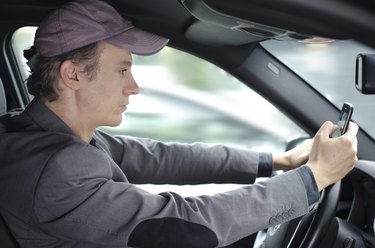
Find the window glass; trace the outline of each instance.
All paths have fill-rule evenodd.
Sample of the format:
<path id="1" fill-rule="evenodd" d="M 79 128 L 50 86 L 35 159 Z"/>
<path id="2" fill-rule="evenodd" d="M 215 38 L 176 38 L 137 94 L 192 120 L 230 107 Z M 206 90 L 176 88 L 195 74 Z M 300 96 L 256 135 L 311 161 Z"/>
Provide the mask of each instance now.
<path id="1" fill-rule="evenodd" d="M 306 135 L 306 133 L 263 98 L 229 74 L 214 65 L 203 60 L 178 50 L 166 47 L 157 54 L 150 56 L 133 56 L 133 64 L 132 71 L 135 79 L 140 87 L 140 94 L 130 97 L 130 103 L 127 110 L 124 114 L 122 123 L 117 127 L 100 127 L 105 131 L 112 134 L 145 137 L 166 141 L 217 143 L 236 146 L 244 146 L 261 151 L 274 152 L 280 152 L 284 150 L 288 141 L 298 136 Z M 26 27 L 15 32 L 13 39 L 13 45 L 22 70 L 26 80 L 28 73 L 28 69 L 22 55 L 23 49 L 30 47 L 32 43 L 36 27 Z M 194 194 L 193 190 L 188 190 L 190 195 Z M 148 191 L 153 191 L 154 187 L 149 187 Z M 205 193 L 199 188 L 198 193 Z M 205 187 L 207 191 L 212 187 Z"/>
<path id="2" fill-rule="evenodd" d="M 291 138 L 302 134 L 304 132 L 283 116 L 279 111 L 262 98 L 240 82 L 222 70 L 200 59 L 170 48 L 166 48 L 158 54 L 148 57 L 140 57 L 134 56 L 134 66 L 132 70 L 135 78 L 140 87 L 140 95 L 131 96 L 129 107 L 124 114 L 122 123 L 117 127 L 102 127 L 108 132 L 115 134 L 122 134 L 154 138 L 159 140 L 189 142 L 200 141 L 210 143 L 220 143 L 245 146 L 259 150 L 272 151 L 282 151 L 285 147 L 287 141 Z"/>
<path id="3" fill-rule="evenodd" d="M 375 54 L 375 50 L 352 40 L 344 40 L 321 44 L 309 44 L 297 42 L 282 42 L 274 40 L 270 40 L 262 43 L 263 47 L 279 59 L 305 80 L 338 108 L 341 109 L 342 104 L 347 101 L 354 105 L 354 110 L 352 119 L 366 132 L 375 140 L 375 130 L 373 127 L 375 120 L 375 115 L 371 114 L 375 106 L 375 95 L 363 95 L 355 88 L 355 68 L 356 58 L 359 53 L 370 54 Z"/>
<path id="4" fill-rule="evenodd" d="M 16 58 L 18 62 L 21 74 L 24 80 L 26 80 L 26 79 L 29 74 L 29 68 L 26 63 L 27 62 L 23 55 L 23 51 L 30 48 L 33 44 L 33 42 L 35 34 L 37 28 L 35 27 L 31 27 L 27 26 L 29 27 L 23 27 L 16 30 L 12 37 L 12 45 L 14 52 Z"/>

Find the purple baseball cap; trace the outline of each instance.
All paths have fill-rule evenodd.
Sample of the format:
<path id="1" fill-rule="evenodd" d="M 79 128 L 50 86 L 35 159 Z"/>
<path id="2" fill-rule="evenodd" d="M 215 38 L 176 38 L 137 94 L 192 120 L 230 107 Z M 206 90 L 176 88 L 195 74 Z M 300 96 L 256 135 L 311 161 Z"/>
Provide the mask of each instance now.
<path id="1" fill-rule="evenodd" d="M 82 47 L 100 41 L 104 41 L 138 55 L 150 55 L 159 51 L 167 44 L 169 40 L 165 38 L 139 29 L 133 26 L 130 20 L 122 17 L 114 8 L 104 1 L 96 0 L 81 0 L 71 2 L 52 12 L 41 24 L 37 30 L 34 42 L 39 55 L 46 57 L 53 57 Z"/>

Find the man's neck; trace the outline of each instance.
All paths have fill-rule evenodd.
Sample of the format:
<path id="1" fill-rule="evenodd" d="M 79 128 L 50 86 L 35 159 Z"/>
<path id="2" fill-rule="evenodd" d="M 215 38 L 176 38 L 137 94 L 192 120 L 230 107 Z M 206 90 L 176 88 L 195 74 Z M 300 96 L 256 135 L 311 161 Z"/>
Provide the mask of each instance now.
<path id="1" fill-rule="evenodd" d="M 88 143 L 92 140 L 94 131 L 95 131 L 95 127 L 90 127 L 90 125 L 86 122 L 84 117 L 80 113 L 78 108 L 69 103 L 65 103 L 58 99 L 52 102 L 48 101 L 43 101 L 45 105 L 63 121 L 67 124 L 74 134 L 84 141 Z"/>

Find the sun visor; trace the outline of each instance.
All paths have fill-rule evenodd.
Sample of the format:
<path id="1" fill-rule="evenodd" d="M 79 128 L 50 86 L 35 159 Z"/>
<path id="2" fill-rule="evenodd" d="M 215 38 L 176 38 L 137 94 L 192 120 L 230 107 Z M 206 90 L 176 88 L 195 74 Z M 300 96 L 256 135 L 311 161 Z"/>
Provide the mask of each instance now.
<path id="1" fill-rule="evenodd" d="M 189 27 L 186 32 L 186 37 L 194 41 L 214 45 L 239 45 L 267 39 L 290 40 L 313 42 L 317 37 L 311 35 L 299 33 L 269 26 L 235 17 L 217 11 L 209 6 L 203 0 L 181 0 L 182 5 L 198 20 Z M 324 38 L 320 38 L 318 42 L 325 42 Z"/>
<path id="2" fill-rule="evenodd" d="M 190 25 L 185 33 L 186 38 L 193 41 L 204 44 L 212 46 L 235 45 L 241 45 L 261 41 L 266 39 L 261 36 L 256 36 L 246 32 L 240 31 L 235 29 L 231 29 L 226 27 L 211 23 L 197 20 L 197 21 Z"/>

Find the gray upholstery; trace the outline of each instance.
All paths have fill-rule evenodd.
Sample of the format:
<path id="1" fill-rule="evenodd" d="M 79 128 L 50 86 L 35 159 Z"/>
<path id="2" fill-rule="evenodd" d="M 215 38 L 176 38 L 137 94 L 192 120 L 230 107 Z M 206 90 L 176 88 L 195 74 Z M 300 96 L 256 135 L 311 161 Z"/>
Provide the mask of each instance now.
<path id="1" fill-rule="evenodd" d="M 19 246 L 15 240 L 4 220 L 0 212 L 0 245 L 1 247 L 18 248 Z M 6 113 L 7 109 L 5 94 L 3 85 L 1 79 L 0 80 L 0 116 Z"/>
<path id="2" fill-rule="evenodd" d="M 5 94 L 3 85 L 1 79 L 0 80 L 0 116 L 6 113 L 7 109 Z"/>

